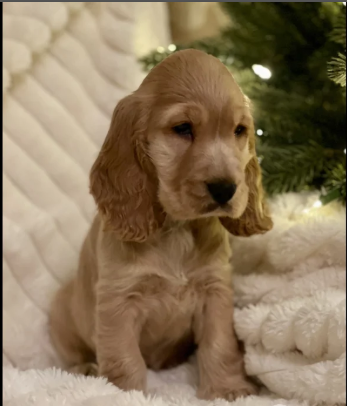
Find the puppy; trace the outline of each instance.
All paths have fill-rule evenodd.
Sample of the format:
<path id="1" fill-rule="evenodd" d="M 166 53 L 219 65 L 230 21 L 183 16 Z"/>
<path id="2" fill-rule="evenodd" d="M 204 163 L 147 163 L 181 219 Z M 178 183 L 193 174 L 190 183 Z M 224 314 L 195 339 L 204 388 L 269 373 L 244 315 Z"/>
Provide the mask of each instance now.
<path id="1" fill-rule="evenodd" d="M 53 304 L 51 319 L 51 334 L 56 347 L 73 371 L 91 373 L 91 367 L 123 390 L 146 390 L 146 367 L 156 370 L 173 366 L 183 361 L 196 349 L 199 372 L 198 397 L 205 399 L 223 398 L 228 400 L 254 393 L 255 389 L 245 376 L 242 357 L 233 328 L 233 298 L 229 260 L 231 256 L 228 233 L 241 236 L 264 233 L 273 226 L 264 206 L 260 170 L 256 156 L 254 129 L 248 101 L 225 66 L 218 59 L 196 50 L 185 50 L 173 54 L 152 70 L 137 91 L 121 100 L 115 109 L 108 134 L 90 173 L 90 189 L 98 206 L 99 212 L 83 245 L 77 277 L 59 293 Z"/>

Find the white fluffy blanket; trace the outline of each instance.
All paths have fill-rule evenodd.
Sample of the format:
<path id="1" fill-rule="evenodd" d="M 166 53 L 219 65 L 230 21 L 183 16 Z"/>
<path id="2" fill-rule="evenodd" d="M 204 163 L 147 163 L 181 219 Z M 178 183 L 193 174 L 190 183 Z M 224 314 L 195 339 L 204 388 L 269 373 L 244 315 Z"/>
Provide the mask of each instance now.
<path id="1" fill-rule="evenodd" d="M 184 365 L 175 370 L 156 374 L 149 371 L 148 375 L 149 387 L 147 396 L 140 392 L 123 392 L 102 378 L 95 378 L 74 376 L 53 368 L 45 371 L 33 370 L 24 372 L 11 368 L 5 368 L 4 375 L 4 406 L 113 406 L 226 406 L 231 404 L 222 400 L 210 402 L 198 400 L 195 396 L 195 388 L 196 378 L 195 369 L 189 365 Z M 309 406 L 309 402 L 287 401 L 264 392 L 261 396 L 240 399 L 232 403 L 233 406 Z"/>
<path id="2" fill-rule="evenodd" d="M 8 406 L 51 405 L 179 406 L 193 405 L 226 406 L 227 402 L 219 401 L 208 403 L 195 399 L 196 369 L 193 361 L 174 370 L 156 374 L 149 371 L 149 398 L 140 393 L 123 393 L 102 379 L 78 377 L 47 368 L 59 367 L 59 360 L 48 338 L 48 309 L 53 295 L 76 268 L 80 246 L 95 211 L 94 203 L 88 193 L 88 172 L 107 130 L 112 109 L 120 98 L 134 89 L 144 77 L 135 57 L 169 41 L 166 7 L 164 3 L 4 3 L 4 63 L 3 67 L 4 159 L 4 177 L 3 324 L 4 404 Z M 270 390 L 258 397 L 235 401 L 234 406 L 270 406 L 279 405 L 304 406 L 345 404 L 345 211 L 338 208 L 310 209 L 317 196 L 287 195 L 273 203 L 276 228 L 263 237 L 234 241 L 235 250 L 234 261 L 237 309 L 235 319 L 237 333 L 246 345 L 246 364 L 248 373 L 260 381 Z"/>
<path id="3" fill-rule="evenodd" d="M 331 405 L 346 404 L 346 210 L 339 206 L 315 208 L 318 195 L 288 195 L 277 197 L 271 204 L 275 222 L 275 228 L 265 236 L 234 240 L 234 268 L 243 274 L 235 275 L 234 280 L 237 306 L 235 317 L 235 323 L 238 336 L 246 343 L 246 367 L 249 375 L 256 377 L 270 390 L 286 398 L 307 399 L 313 404 L 326 404 Z"/>

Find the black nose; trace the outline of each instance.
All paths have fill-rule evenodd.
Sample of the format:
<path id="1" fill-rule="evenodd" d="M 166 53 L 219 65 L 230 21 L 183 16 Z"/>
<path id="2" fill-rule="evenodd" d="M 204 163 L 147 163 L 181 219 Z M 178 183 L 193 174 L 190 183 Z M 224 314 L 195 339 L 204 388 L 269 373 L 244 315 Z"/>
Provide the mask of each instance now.
<path id="1" fill-rule="evenodd" d="M 234 183 L 231 183 L 227 181 L 219 181 L 217 182 L 207 183 L 207 187 L 210 193 L 213 198 L 218 204 L 223 205 L 227 203 L 234 195 L 236 191 L 237 187 Z"/>

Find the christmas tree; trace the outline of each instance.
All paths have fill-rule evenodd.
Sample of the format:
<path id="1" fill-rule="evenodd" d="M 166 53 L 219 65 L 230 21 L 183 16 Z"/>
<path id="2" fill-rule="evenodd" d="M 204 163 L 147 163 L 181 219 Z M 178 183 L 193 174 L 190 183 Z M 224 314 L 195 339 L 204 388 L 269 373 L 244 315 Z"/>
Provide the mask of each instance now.
<path id="1" fill-rule="evenodd" d="M 161 48 L 141 60 L 148 71 L 171 53 L 181 49 L 194 48 L 202 50 L 219 58 L 230 70 L 244 91 L 252 100 L 258 141 L 257 150 L 263 173 L 263 182 L 268 194 L 317 189 L 321 191 L 321 201 L 325 203 L 337 199 L 346 202 L 346 139 L 346 102 L 345 97 L 346 75 L 346 19 L 344 3 L 267 3 L 229 2 L 220 4 L 230 17 L 230 26 L 222 31 L 219 37 L 196 42 L 183 46 L 171 44 L 167 49 Z"/>

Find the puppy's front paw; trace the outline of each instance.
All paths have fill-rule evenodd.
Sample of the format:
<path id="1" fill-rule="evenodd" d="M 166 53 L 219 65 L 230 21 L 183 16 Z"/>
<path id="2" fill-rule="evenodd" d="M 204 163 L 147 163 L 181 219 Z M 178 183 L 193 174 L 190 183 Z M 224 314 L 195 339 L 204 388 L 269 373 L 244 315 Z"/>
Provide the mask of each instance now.
<path id="1" fill-rule="evenodd" d="M 233 401 L 241 397 L 246 397 L 251 395 L 255 395 L 258 393 L 258 389 L 256 386 L 244 379 L 238 379 L 223 387 L 199 387 L 197 394 L 198 398 L 205 400 L 212 400 L 220 398 L 230 401 Z"/>
<path id="2" fill-rule="evenodd" d="M 69 372 L 75 374 L 80 374 L 86 376 L 92 376 L 97 377 L 98 375 L 98 365 L 94 363 L 86 363 L 78 365 L 77 365 L 69 369 Z"/>

